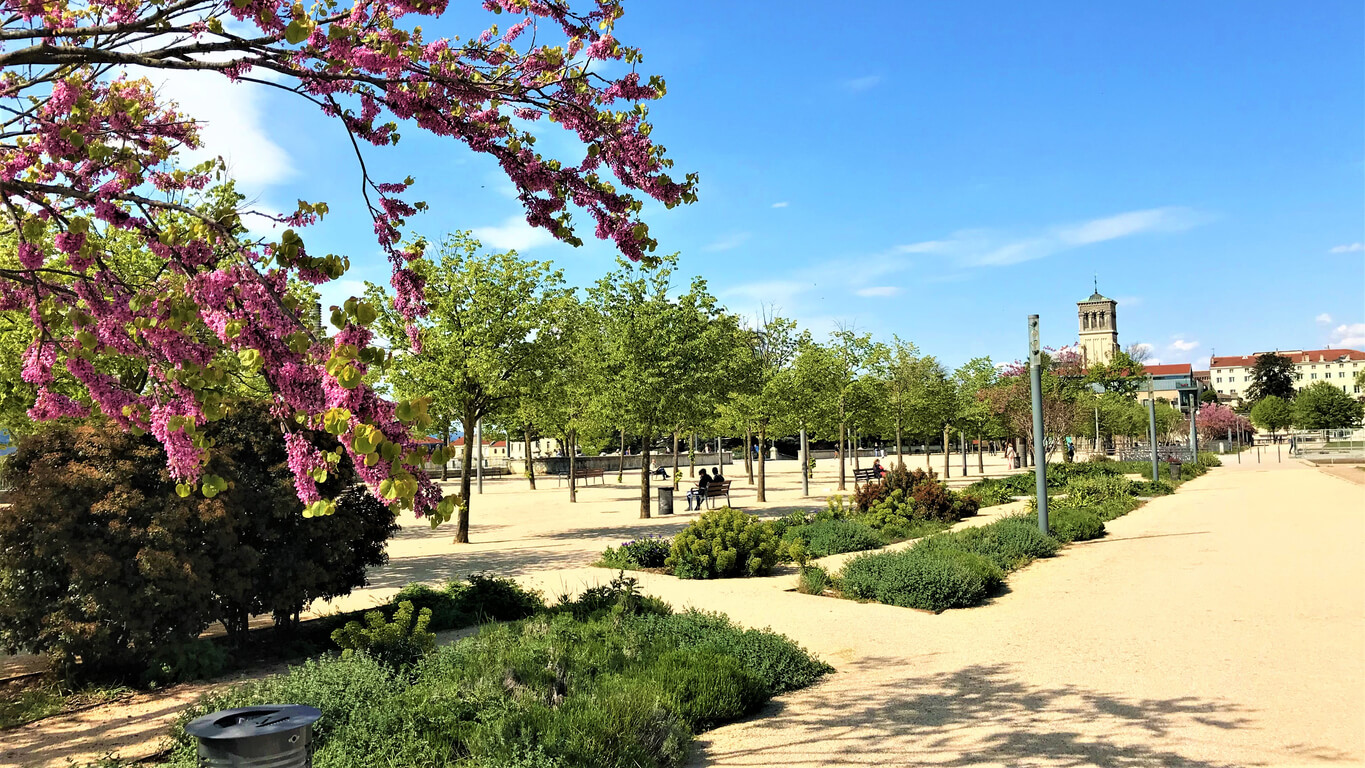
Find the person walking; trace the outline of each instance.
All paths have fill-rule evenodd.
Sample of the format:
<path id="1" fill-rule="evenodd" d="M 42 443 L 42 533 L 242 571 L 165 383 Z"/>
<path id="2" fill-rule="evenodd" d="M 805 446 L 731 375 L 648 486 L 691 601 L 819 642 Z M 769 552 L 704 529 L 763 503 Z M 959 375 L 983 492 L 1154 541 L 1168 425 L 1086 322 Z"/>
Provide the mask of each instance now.
<path id="1" fill-rule="evenodd" d="M 1007 442 L 1004 454 L 1008 468 L 1013 469 L 1018 468 L 1018 463 L 1017 456 L 1013 442 Z"/>

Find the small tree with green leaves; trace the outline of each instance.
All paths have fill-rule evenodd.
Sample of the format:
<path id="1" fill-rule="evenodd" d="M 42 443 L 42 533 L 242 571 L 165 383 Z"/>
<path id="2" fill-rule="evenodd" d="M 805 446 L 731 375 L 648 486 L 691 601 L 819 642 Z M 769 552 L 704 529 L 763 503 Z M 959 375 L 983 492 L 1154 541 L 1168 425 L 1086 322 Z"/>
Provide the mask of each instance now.
<path id="1" fill-rule="evenodd" d="M 1294 424 L 1302 429 L 1323 430 L 1348 428 L 1358 426 L 1361 422 L 1364 405 L 1333 384 L 1323 381 L 1319 381 L 1300 391 L 1294 401 Z"/>
<path id="2" fill-rule="evenodd" d="M 1272 352 L 1259 355 L 1251 371 L 1252 380 L 1246 391 L 1247 399 L 1253 402 L 1272 395 L 1287 401 L 1295 400 L 1296 394 L 1294 384 L 1296 373 L 1293 362 L 1289 357 Z"/>

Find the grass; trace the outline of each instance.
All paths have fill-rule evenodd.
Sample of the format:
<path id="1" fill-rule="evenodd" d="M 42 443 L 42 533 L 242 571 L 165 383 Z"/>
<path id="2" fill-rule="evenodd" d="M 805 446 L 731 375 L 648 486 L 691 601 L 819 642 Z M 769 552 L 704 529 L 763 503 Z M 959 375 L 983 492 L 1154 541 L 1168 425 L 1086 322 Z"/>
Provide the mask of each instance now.
<path id="1" fill-rule="evenodd" d="M 209 695 L 183 714 L 173 729 L 168 766 L 194 766 L 196 750 L 183 725 L 196 716 L 219 709 L 283 701 L 317 706 L 323 714 L 315 729 L 313 764 L 319 768 L 430 768 L 488 766 L 645 768 L 681 765 L 695 733 L 754 713 L 774 694 L 809 686 L 831 669 L 782 635 L 738 628 L 721 615 L 694 612 L 675 614 L 662 604 L 634 602 L 633 581 L 619 580 L 615 602 L 584 617 L 568 603 L 524 620 L 487 626 L 475 636 L 435 650 L 412 666 L 394 669 L 362 654 L 314 659 L 279 676 L 240 685 Z"/>

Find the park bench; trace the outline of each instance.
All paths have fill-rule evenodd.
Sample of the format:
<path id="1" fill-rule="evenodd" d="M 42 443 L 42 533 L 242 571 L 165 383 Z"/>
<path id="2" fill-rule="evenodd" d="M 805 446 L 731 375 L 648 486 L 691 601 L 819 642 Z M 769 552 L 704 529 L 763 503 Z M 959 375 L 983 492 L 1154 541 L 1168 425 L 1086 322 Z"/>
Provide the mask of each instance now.
<path id="1" fill-rule="evenodd" d="M 722 497 L 726 498 L 726 505 L 731 507 L 730 496 L 730 492 L 731 480 L 725 480 L 718 482 L 712 482 L 706 486 L 705 495 L 703 501 L 715 499 Z M 714 503 L 711 507 L 714 508 Z"/>
<path id="2" fill-rule="evenodd" d="M 575 468 L 573 472 L 573 478 L 576 480 L 589 480 L 593 478 L 599 478 L 605 485 L 605 470 L 601 468 Z M 557 476 L 561 484 L 568 476 L 568 472 L 558 473 Z"/>
<path id="3" fill-rule="evenodd" d="M 854 469 L 854 475 L 855 485 L 858 483 L 863 483 L 880 482 L 876 469 L 872 468 L 866 468 L 864 469 Z"/>

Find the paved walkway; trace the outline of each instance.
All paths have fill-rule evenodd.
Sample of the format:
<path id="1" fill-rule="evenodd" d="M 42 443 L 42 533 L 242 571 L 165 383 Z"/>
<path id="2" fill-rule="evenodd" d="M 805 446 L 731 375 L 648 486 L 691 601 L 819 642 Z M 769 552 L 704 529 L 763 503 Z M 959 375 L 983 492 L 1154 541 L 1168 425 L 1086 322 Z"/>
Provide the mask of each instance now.
<path id="1" fill-rule="evenodd" d="M 702 735 L 694 762 L 698 766 L 940 765 L 1177 766 L 1360 764 L 1365 758 L 1365 489 L 1296 462 L 1223 468 L 1110 524 L 1107 538 L 1076 545 L 1010 576 L 1009 592 L 981 607 L 938 614 L 796 594 L 792 577 L 698 582 L 641 573 L 642 588 L 675 604 L 727 613 L 746 626 L 771 627 L 798 640 L 839 669 L 825 683 L 774 701 L 766 715 Z M 607 580 L 613 573 L 587 567 L 604 546 L 646 533 L 671 534 L 692 517 L 638 520 L 638 490 L 611 486 L 582 490 L 578 505 L 561 504 L 564 490 L 523 491 L 516 481 L 497 481 L 475 503 L 472 546 L 450 545 L 450 531 L 410 522 L 390 548 L 394 561 L 346 605 L 376 603 L 410 580 L 435 580 L 483 568 L 513 575 L 553 596 Z M 25 739 L 29 749 L 0 750 L 0 766 L 41 747 L 48 766 L 104 752 L 67 718 L 54 718 L 4 736 Z M 738 506 L 775 513 L 823 502 L 799 497 L 799 477 L 787 461 L 773 466 L 771 501 L 759 507 L 733 467 Z M 141 720 L 144 748 L 154 744 L 160 721 L 174 715 L 174 707 L 152 707 L 155 717 Z M 811 491 L 833 487 L 831 468 L 823 468 Z M 50 743 L 41 733 L 60 733 L 63 744 Z M 108 722 L 126 714 L 110 707 Z"/>

